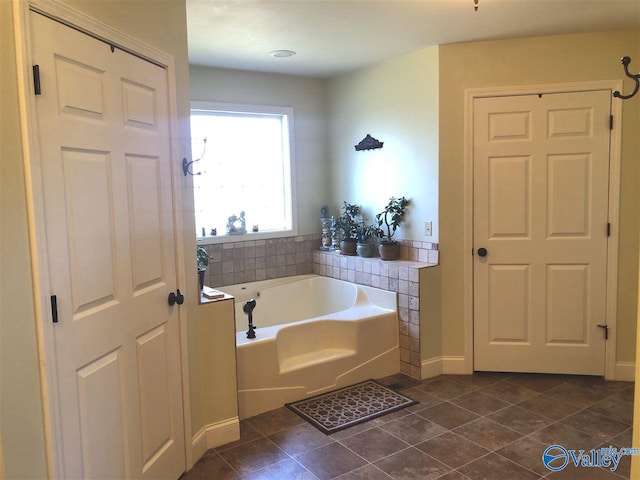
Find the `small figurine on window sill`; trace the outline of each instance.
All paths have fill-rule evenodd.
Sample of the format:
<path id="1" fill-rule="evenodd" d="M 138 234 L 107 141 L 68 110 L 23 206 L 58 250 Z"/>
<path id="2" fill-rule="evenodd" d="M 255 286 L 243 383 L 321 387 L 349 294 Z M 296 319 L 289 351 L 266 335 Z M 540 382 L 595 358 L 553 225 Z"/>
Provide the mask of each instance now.
<path id="1" fill-rule="evenodd" d="M 259 232 L 259 226 L 258 224 L 254 224 L 252 228 L 252 232 L 256 233 Z"/>
<path id="2" fill-rule="evenodd" d="M 246 226 L 245 211 L 240 211 L 240 218 L 234 214 L 228 218 L 228 222 L 226 227 L 228 235 L 242 235 L 247 233 Z"/>

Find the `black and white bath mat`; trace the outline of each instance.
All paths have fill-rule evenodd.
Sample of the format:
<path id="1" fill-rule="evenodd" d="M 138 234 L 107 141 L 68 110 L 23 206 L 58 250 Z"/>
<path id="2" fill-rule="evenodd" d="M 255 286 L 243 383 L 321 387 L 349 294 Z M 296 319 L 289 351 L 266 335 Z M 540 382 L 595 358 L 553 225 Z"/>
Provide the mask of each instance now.
<path id="1" fill-rule="evenodd" d="M 419 403 L 382 385 L 373 380 L 367 381 L 299 401 L 286 404 L 287 407 L 326 434 L 332 433 L 415 404 Z"/>

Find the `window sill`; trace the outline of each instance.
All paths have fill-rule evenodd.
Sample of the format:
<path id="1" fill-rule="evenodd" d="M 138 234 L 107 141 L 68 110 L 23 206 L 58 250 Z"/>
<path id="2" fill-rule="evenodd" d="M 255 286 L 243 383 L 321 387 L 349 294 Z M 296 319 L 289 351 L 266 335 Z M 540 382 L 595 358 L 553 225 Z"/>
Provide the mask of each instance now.
<path id="1" fill-rule="evenodd" d="M 289 230 L 256 232 L 247 232 L 246 234 L 234 235 L 224 235 L 201 237 L 196 237 L 197 245 L 207 245 L 232 243 L 279 238 L 297 236 L 297 232 L 293 229 Z"/>

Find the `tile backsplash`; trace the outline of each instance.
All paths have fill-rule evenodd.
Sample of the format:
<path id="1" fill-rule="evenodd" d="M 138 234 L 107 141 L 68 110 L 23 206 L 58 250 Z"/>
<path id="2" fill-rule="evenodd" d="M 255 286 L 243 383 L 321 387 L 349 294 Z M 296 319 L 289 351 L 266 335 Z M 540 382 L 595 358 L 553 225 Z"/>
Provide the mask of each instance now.
<path id="1" fill-rule="evenodd" d="M 261 240 L 232 242 L 221 244 L 203 245 L 211 258 L 205 276 L 205 285 L 213 287 L 305 274 L 313 273 L 313 252 L 318 251 L 321 245 L 321 234 L 314 234 Z M 433 243 L 405 240 L 401 240 L 401 260 L 406 260 L 432 264 L 439 264 L 438 245 Z M 355 277 L 349 281 L 360 282 Z M 353 262 L 358 257 L 351 257 Z"/>
<path id="2" fill-rule="evenodd" d="M 321 246 L 321 234 L 290 237 L 209 245 L 203 245 L 210 257 L 209 265 L 205 274 L 205 285 L 216 287 L 241 283 L 312 273 L 313 269 L 313 253 Z"/>

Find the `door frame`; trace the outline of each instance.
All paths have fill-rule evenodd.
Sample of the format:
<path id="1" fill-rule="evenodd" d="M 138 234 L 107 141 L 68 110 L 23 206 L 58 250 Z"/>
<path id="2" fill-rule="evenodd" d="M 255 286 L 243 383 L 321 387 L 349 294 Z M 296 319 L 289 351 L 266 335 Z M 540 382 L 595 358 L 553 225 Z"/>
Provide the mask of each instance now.
<path id="1" fill-rule="evenodd" d="M 473 146 L 474 100 L 480 98 L 559 93 L 567 93 L 604 90 L 611 93 L 622 88 L 622 82 L 618 80 L 519 86 L 465 89 L 464 190 L 464 221 L 463 250 L 465 254 L 464 263 L 464 373 L 471 374 L 474 368 L 473 346 L 474 314 L 473 296 L 474 292 L 473 242 L 474 234 L 473 218 L 474 206 L 474 153 Z M 605 351 L 605 380 L 616 380 L 616 342 L 618 271 L 620 180 L 622 114 L 621 101 L 611 96 L 611 113 L 614 118 L 609 150 L 609 199 L 608 216 L 611 228 L 607 244 L 606 322 L 611 328 Z"/>
<path id="2" fill-rule="evenodd" d="M 63 478 L 61 423 L 55 363 L 54 334 L 51 310 L 49 273 L 46 238 L 42 173 L 40 168 L 39 139 L 36 106 L 32 75 L 32 38 L 29 19 L 30 11 L 35 11 L 165 69 L 167 75 L 170 134 L 170 158 L 177 160 L 170 165 L 173 207 L 174 239 L 176 259 L 177 288 L 188 293 L 190 285 L 186 280 L 182 218 L 181 182 L 180 147 L 176 90 L 176 78 L 174 57 L 104 24 L 85 14 L 53 0 L 13 1 L 13 9 L 19 101 L 26 194 L 34 304 L 41 387 L 47 469 L 50 477 Z M 186 469 L 192 465 L 190 396 L 188 362 L 187 309 L 178 309 L 179 332 L 184 433 L 184 454 Z"/>

